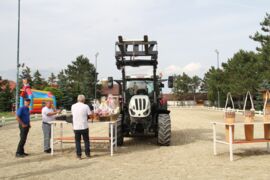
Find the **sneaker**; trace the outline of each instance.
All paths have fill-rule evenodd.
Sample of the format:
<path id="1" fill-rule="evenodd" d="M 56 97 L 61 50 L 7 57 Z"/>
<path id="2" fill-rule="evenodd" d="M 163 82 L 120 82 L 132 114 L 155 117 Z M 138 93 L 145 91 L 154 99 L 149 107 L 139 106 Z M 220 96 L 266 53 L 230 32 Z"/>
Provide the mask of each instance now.
<path id="1" fill-rule="evenodd" d="M 90 158 L 90 155 L 86 155 L 86 158 Z"/>
<path id="2" fill-rule="evenodd" d="M 28 156 L 30 154 L 27 153 L 23 153 L 24 156 Z"/>
<path id="3" fill-rule="evenodd" d="M 82 160 L 81 156 L 78 156 L 77 154 L 77 159 L 80 160 Z"/>
<path id="4" fill-rule="evenodd" d="M 51 153 L 51 147 L 50 149 L 44 150 L 45 153 Z"/>
<path id="5" fill-rule="evenodd" d="M 16 153 L 15 157 L 16 156 L 18 158 L 24 158 L 26 156 L 23 154 Z"/>

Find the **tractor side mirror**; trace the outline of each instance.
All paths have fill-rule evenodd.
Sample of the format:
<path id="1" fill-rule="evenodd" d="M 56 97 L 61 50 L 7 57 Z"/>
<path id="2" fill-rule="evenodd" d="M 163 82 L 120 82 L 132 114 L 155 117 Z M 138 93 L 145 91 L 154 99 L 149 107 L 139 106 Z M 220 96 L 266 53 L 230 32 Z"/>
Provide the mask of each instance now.
<path id="1" fill-rule="evenodd" d="M 113 88 L 113 77 L 108 77 L 108 88 L 111 89 Z"/>
<path id="2" fill-rule="evenodd" d="M 169 88 L 173 88 L 173 84 L 174 78 L 173 76 L 169 76 L 168 79 L 168 86 Z"/>

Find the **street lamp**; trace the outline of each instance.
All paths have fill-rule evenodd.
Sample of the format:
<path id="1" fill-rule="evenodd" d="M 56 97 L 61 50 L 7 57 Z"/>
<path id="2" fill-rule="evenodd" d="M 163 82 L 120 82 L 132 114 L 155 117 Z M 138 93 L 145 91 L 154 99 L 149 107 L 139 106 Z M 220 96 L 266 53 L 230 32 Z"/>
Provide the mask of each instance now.
<path id="1" fill-rule="evenodd" d="M 95 82 L 94 93 L 94 97 L 96 100 L 97 83 L 97 58 L 99 54 L 98 51 L 95 55 Z"/>
<path id="2" fill-rule="evenodd" d="M 18 103 L 19 99 L 18 101 L 19 95 L 18 97 L 19 91 L 19 65 L 20 67 L 19 62 L 19 58 L 20 42 L 20 0 L 18 0 L 18 30 L 17 34 L 18 32 L 17 37 L 17 69 L 16 84 L 16 95 L 15 99 L 16 97 L 15 102 L 16 104 L 15 108 L 16 106 L 16 112 L 18 108 Z"/>
<path id="3" fill-rule="evenodd" d="M 219 69 L 219 52 L 216 48 L 215 51 L 217 55 L 217 69 Z"/>
<path id="4" fill-rule="evenodd" d="M 216 48 L 215 51 L 216 55 L 217 53 L 217 68 L 219 71 L 219 52 Z M 218 95 L 218 107 L 220 107 L 220 97 L 219 86 L 217 86 L 218 93 L 217 91 Z"/>

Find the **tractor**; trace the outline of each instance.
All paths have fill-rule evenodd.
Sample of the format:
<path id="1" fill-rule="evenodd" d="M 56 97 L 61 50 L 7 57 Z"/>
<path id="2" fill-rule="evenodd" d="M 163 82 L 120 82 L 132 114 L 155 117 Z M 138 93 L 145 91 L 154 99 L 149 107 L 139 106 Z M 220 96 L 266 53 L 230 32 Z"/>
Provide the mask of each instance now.
<path id="1" fill-rule="evenodd" d="M 163 82 L 168 80 L 168 87 L 173 88 L 173 77 L 169 75 L 168 79 L 162 79 L 157 73 L 158 58 L 157 43 L 156 41 L 148 41 L 148 36 L 144 35 L 143 40 L 123 40 L 122 36 L 118 36 L 118 40 L 115 44 L 115 56 L 117 69 L 122 71 L 122 79 L 118 80 L 114 80 L 113 77 L 108 77 L 108 87 L 112 89 L 115 81 L 118 85 L 120 94 L 120 113 L 118 117 L 117 134 L 117 143 L 120 147 L 124 142 L 124 137 L 153 136 L 157 138 L 157 144 L 163 146 L 169 146 L 171 138 L 171 125 L 170 112 L 167 108 L 166 102 L 164 103 L 161 91 L 164 86 Z M 127 75 L 127 67 L 133 67 L 138 68 L 144 66 L 149 66 L 152 72 L 151 75 Z"/>

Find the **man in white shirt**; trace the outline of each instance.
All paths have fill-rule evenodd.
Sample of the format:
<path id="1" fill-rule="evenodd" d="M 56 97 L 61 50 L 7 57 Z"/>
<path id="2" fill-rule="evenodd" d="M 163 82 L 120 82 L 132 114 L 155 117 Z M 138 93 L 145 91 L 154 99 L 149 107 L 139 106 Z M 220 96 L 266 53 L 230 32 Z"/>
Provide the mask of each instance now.
<path id="1" fill-rule="evenodd" d="M 49 124 L 49 122 L 55 119 L 55 115 L 61 111 L 58 110 L 57 112 L 56 110 L 52 108 L 52 101 L 46 101 L 46 105 L 42 108 L 42 126 L 44 138 L 44 152 L 47 153 L 51 153 L 50 143 L 51 135 L 51 124 Z"/>
<path id="2" fill-rule="evenodd" d="M 77 103 L 72 105 L 71 110 L 73 118 L 73 127 L 75 136 L 76 150 L 77 158 L 80 159 L 81 159 L 82 152 L 81 151 L 81 136 L 83 136 L 83 138 L 85 146 L 85 153 L 86 157 L 90 158 L 90 146 L 89 137 L 88 120 L 91 113 L 90 109 L 88 105 L 84 104 L 85 100 L 85 96 L 83 95 L 78 95 L 77 101 L 79 101 Z"/>

